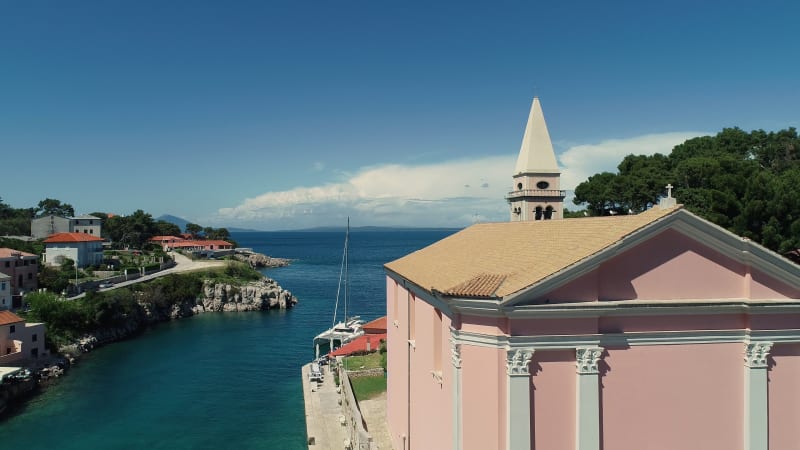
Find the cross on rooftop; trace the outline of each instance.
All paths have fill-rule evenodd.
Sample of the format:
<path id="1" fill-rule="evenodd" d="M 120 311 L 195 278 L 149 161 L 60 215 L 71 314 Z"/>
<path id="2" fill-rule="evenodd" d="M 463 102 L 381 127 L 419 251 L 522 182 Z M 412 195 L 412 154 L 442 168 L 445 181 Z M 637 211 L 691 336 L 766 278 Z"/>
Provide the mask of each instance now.
<path id="1" fill-rule="evenodd" d="M 672 196 L 671 192 L 673 188 L 673 187 L 670 182 L 669 184 L 665 186 L 668 192 L 667 194 L 667 198 L 671 198 Z"/>

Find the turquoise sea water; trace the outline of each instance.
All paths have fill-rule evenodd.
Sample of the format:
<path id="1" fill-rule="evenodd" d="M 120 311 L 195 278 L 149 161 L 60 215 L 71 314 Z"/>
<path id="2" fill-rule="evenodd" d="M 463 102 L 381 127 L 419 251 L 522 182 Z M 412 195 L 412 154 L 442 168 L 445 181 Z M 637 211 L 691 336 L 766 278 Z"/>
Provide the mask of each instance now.
<path id="1" fill-rule="evenodd" d="M 332 232 L 268 232 L 260 233 L 233 233 L 239 245 L 276 257 L 292 258 L 291 266 L 263 271 L 300 299 L 293 310 L 240 313 L 211 313 L 155 326 L 135 338 L 104 347 L 84 357 L 64 378 L 28 403 L 18 413 L 0 423 L 0 448 L 57 449 L 302 449 L 306 448 L 300 367 L 313 357 L 312 337 L 331 325 L 345 234 Z M 369 320 L 385 315 L 385 277 L 382 264 L 450 235 L 454 230 L 352 232 L 350 252 L 351 300 L 350 312 Z"/>

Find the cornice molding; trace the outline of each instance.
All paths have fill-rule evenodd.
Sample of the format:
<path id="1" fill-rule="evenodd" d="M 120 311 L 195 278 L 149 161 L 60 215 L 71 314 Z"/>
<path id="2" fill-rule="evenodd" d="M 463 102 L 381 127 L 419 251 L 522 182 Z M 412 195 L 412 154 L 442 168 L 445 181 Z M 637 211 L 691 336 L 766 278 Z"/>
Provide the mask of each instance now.
<path id="1" fill-rule="evenodd" d="M 800 313 L 800 301 L 793 299 L 762 299 L 758 300 L 744 299 L 688 299 L 684 300 L 640 300 L 584 302 L 538 305 L 527 305 L 504 309 L 505 315 L 513 319 L 538 318 L 575 318 L 621 316 L 684 315 L 735 314 L 775 314 Z"/>
<path id="2" fill-rule="evenodd" d="M 738 330 L 667 331 L 663 332 L 642 332 L 603 334 L 571 335 L 515 336 L 510 337 L 489 335 L 475 332 L 457 331 L 452 332 L 452 339 L 454 343 L 509 350 L 525 349 L 544 350 L 560 350 L 581 348 L 602 347 L 607 348 L 658 345 L 733 343 L 800 343 L 800 329 L 758 331 Z"/>

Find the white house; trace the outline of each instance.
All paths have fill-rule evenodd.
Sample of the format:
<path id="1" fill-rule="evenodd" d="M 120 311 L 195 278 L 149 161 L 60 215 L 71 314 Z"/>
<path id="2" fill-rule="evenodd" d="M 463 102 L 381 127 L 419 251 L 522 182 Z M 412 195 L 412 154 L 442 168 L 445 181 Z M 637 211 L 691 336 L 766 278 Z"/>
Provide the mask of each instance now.
<path id="1" fill-rule="evenodd" d="M 77 267 L 84 267 L 102 264 L 103 259 L 102 238 L 91 234 L 81 233 L 57 233 L 47 238 L 44 242 L 46 246 L 45 259 L 45 263 L 49 265 L 61 265 L 66 258 L 72 259 L 75 262 Z"/>

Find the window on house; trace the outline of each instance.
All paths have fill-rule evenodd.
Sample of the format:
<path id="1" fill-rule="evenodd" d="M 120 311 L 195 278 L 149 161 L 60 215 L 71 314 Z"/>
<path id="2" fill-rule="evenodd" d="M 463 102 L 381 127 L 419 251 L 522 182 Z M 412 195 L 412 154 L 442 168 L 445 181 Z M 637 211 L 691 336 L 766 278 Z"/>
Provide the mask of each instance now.
<path id="1" fill-rule="evenodd" d="M 11 325 L 9 329 L 9 334 L 15 333 L 15 325 Z"/>
<path id="2" fill-rule="evenodd" d="M 5 261 L 5 267 L 8 267 L 6 268 L 10 267 L 10 261 Z"/>
<path id="3" fill-rule="evenodd" d="M 33 275 L 30 271 L 28 274 L 28 280 L 31 280 L 33 277 Z"/>
<path id="4" fill-rule="evenodd" d="M 554 210 L 552 206 L 547 206 L 547 207 L 544 212 L 544 218 L 545 220 L 549 220 L 552 219 L 552 215 Z"/>
<path id="5" fill-rule="evenodd" d="M 543 209 L 541 206 L 537 206 L 535 210 L 535 220 L 542 220 L 543 213 Z"/>
<path id="6" fill-rule="evenodd" d="M 35 333 L 33 334 L 32 334 L 31 338 L 32 342 L 37 342 L 38 338 L 37 334 Z"/>
<path id="7" fill-rule="evenodd" d="M 90 229 L 89 232 L 89 234 L 93 234 L 93 229 Z"/>
<path id="8" fill-rule="evenodd" d="M 6 282 L 0 282 L 0 290 L 6 290 Z"/>
<path id="9" fill-rule="evenodd" d="M 38 358 L 38 348 L 34 348 L 30 350 L 31 357 L 36 358 Z"/>

